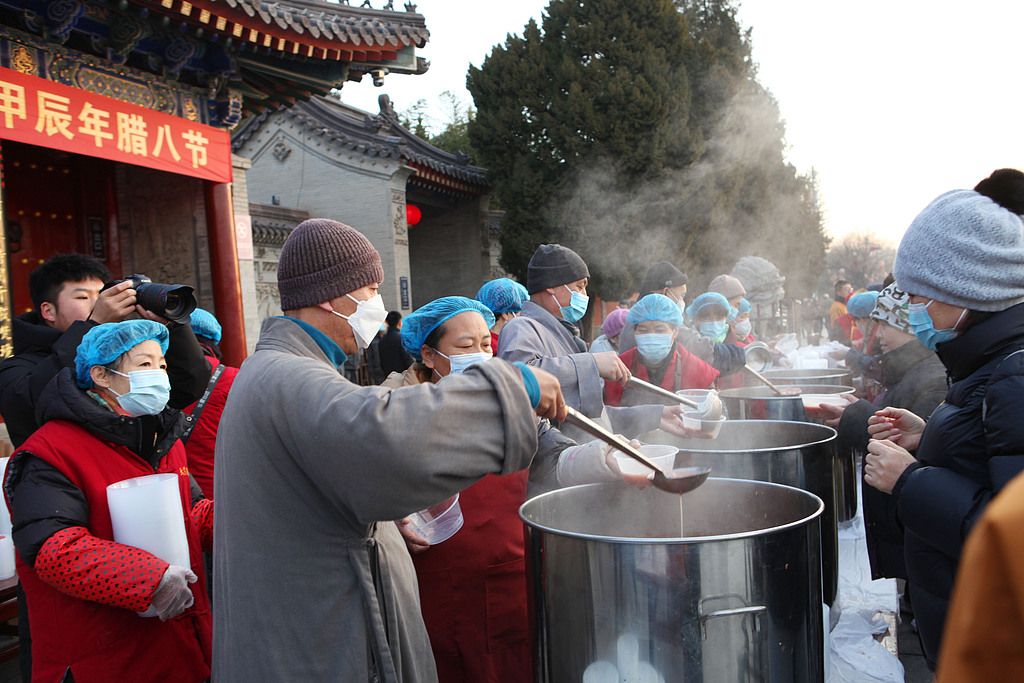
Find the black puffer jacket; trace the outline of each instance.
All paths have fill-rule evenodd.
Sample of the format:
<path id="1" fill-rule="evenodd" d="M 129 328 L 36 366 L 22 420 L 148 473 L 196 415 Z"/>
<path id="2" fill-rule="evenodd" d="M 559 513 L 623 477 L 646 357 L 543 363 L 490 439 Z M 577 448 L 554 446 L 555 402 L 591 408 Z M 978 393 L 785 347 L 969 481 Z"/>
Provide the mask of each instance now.
<path id="1" fill-rule="evenodd" d="M 946 395 L 947 389 L 945 369 L 937 355 L 913 339 L 902 346 L 879 356 L 875 361 L 882 373 L 882 383 L 886 391 L 875 404 L 864 399 L 845 408 L 837 429 L 840 447 L 853 449 L 860 456 L 865 454 L 870 436 L 867 431 L 868 419 L 879 409 L 890 406 L 907 409 L 927 420 Z M 895 501 L 891 496 L 867 485 L 862 485 L 862 497 L 867 549 L 873 578 L 906 578 L 902 527 L 898 521 Z"/>
<path id="2" fill-rule="evenodd" d="M 892 490 L 905 531 L 905 553 L 911 596 L 926 657 L 933 668 L 937 660 L 946 611 L 964 541 L 990 500 L 1024 467 L 1024 304 L 1018 304 L 981 322 L 953 340 L 939 346 L 938 352 L 952 382 L 945 400 L 932 414 L 916 454 L 918 460 L 905 471 Z"/>

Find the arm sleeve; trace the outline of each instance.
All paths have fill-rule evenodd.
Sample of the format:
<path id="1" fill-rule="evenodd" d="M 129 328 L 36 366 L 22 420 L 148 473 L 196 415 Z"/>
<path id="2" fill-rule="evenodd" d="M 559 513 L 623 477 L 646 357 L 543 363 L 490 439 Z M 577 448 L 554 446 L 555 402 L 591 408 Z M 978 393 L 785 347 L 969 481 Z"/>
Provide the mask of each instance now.
<path id="1" fill-rule="evenodd" d="M 745 364 L 746 361 L 744 349 L 733 344 L 721 343 L 714 343 L 713 359 L 709 364 L 723 376 L 739 371 Z"/>
<path id="2" fill-rule="evenodd" d="M 546 420 L 541 420 L 538 429 L 538 449 L 530 468 L 528 490 L 528 497 L 532 497 L 544 492 L 558 488 L 557 473 L 557 467 L 559 456 L 565 449 L 575 446 L 576 442 L 563 434 Z"/>
<path id="3" fill-rule="evenodd" d="M 965 539 L 992 498 L 1017 474 L 1024 470 L 1024 425 L 1020 418 L 1024 411 L 1024 375 L 1016 374 L 991 382 L 986 392 L 984 418 L 985 450 L 988 481 L 982 482 L 963 476 L 949 469 L 936 467 L 919 467 L 908 476 L 899 495 L 899 515 L 906 528 L 953 558 L 959 557 Z"/>
<path id="4" fill-rule="evenodd" d="M 193 505 L 191 512 L 192 521 L 199 535 L 201 545 L 203 552 L 212 552 L 213 544 L 213 520 L 214 506 L 212 500 L 204 498 Z"/>
<path id="5" fill-rule="evenodd" d="M 38 426 L 35 416 L 35 409 L 38 398 L 49 383 L 64 367 L 74 367 L 77 348 L 82 338 L 96 324 L 89 321 L 75 321 L 52 347 L 52 353 L 38 361 L 33 358 L 12 357 L 0 366 L 0 413 L 8 424 L 11 437 L 15 447 L 20 446 Z"/>
<path id="6" fill-rule="evenodd" d="M 595 357 L 588 352 L 576 353 L 554 357 L 544 355 L 544 351 L 532 326 L 523 324 L 518 326 L 506 326 L 499 337 L 499 358 L 511 363 L 521 362 L 553 374 L 559 381 L 567 404 L 581 411 L 588 416 L 593 417 L 600 415 L 603 404 L 603 386 Z"/>
<path id="7" fill-rule="evenodd" d="M 876 412 L 876 406 L 863 399 L 847 406 L 844 410 L 839 424 L 837 428 L 840 443 L 853 449 L 860 453 L 866 452 L 867 444 L 870 438 L 867 428 L 869 418 Z"/>
<path id="8" fill-rule="evenodd" d="M 628 438 L 634 438 L 642 434 L 659 429 L 664 406 L 655 404 L 628 407 L 606 407 L 605 410 L 612 432 L 622 434 Z"/>
<path id="9" fill-rule="evenodd" d="M 35 565 L 38 577 L 60 591 L 73 597 L 134 611 L 144 611 L 150 606 L 152 596 L 169 564 L 152 554 L 136 548 L 91 536 L 85 527 L 69 527 L 52 535 L 39 550 Z"/>
<path id="10" fill-rule="evenodd" d="M 360 523 L 399 518 L 426 507 L 473 484 L 488 473 L 507 474 L 527 468 L 537 449 L 537 422 L 518 368 L 496 359 L 474 365 L 462 374 L 445 378 L 441 383 L 394 388 L 354 386 L 321 363 L 310 365 L 306 359 L 283 357 L 274 372 L 290 379 L 275 386 L 278 405 L 299 408 L 264 413 L 283 442 L 299 445 L 288 453 L 339 510 L 349 510 Z M 367 487 L 365 482 L 379 480 L 383 471 L 388 475 L 388 487 Z"/>
<path id="11" fill-rule="evenodd" d="M 711 340 L 701 335 L 686 324 L 679 327 L 678 341 L 685 349 L 705 362 L 713 365 L 716 344 Z"/>
<path id="12" fill-rule="evenodd" d="M 211 374 L 211 366 L 205 357 L 190 325 L 172 325 L 169 330 L 169 343 L 166 358 L 168 375 L 171 387 L 169 406 L 180 410 L 184 409 L 202 397 L 207 387 Z"/>
<path id="13" fill-rule="evenodd" d="M 6 488 L 9 492 L 12 511 L 12 538 L 23 561 L 30 566 L 34 566 L 38 552 L 49 537 L 68 527 L 87 527 L 89 516 L 89 507 L 83 492 L 58 470 L 44 461 L 26 452 L 17 453 L 11 464 Z"/>

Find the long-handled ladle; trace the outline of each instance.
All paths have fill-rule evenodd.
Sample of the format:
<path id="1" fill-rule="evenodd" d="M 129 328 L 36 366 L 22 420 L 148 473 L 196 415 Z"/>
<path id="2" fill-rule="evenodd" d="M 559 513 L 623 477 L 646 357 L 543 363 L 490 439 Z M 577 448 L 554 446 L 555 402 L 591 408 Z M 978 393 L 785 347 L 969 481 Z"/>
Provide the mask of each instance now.
<path id="1" fill-rule="evenodd" d="M 667 471 L 662 470 L 626 441 L 618 437 L 584 415 L 569 407 L 567 411 L 567 421 L 638 461 L 654 471 L 653 485 L 663 491 L 680 494 L 688 492 L 703 484 L 712 470 L 705 467 L 687 467 Z"/>

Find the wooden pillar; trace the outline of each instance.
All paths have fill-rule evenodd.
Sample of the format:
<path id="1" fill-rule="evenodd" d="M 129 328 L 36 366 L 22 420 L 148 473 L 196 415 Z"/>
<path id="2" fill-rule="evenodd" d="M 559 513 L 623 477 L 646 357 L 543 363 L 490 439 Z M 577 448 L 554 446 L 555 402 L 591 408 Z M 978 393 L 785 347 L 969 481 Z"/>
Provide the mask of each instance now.
<path id="1" fill-rule="evenodd" d="M 13 296 L 8 274 L 8 260 L 6 230 L 6 192 L 5 187 L 2 149 L 0 151 L 0 358 L 12 356 L 13 352 L 12 330 Z"/>
<path id="2" fill-rule="evenodd" d="M 231 199 L 230 184 L 205 181 L 205 191 L 207 226 L 215 308 L 215 314 L 222 327 L 222 338 L 219 345 L 224 361 L 227 365 L 238 367 L 245 358 L 247 351 L 242 295 L 233 212 Z"/>

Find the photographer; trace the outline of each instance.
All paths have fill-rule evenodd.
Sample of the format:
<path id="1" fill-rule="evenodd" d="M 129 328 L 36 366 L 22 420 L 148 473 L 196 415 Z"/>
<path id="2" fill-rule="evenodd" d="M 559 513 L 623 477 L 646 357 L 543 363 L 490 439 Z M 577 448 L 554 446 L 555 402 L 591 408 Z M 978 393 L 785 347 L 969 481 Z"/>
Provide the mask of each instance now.
<path id="1" fill-rule="evenodd" d="M 75 354 L 81 340 L 88 331 L 98 324 L 123 321 L 134 312 L 141 317 L 169 325 L 170 347 L 167 357 L 172 387 L 170 407 L 184 408 L 202 396 L 212 371 L 189 326 L 170 322 L 137 305 L 136 292 L 130 281 L 123 281 L 104 290 L 104 284 L 112 278 L 101 262 L 83 254 L 59 254 L 50 258 L 30 274 L 29 289 L 35 310 L 13 318 L 14 356 L 0 364 L 0 414 L 7 425 L 13 445 L 18 448 L 39 426 L 35 416 L 35 406 L 42 391 L 63 367 L 74 367 Z"/>

